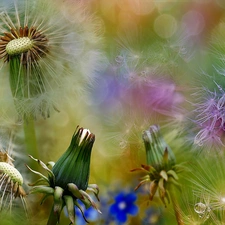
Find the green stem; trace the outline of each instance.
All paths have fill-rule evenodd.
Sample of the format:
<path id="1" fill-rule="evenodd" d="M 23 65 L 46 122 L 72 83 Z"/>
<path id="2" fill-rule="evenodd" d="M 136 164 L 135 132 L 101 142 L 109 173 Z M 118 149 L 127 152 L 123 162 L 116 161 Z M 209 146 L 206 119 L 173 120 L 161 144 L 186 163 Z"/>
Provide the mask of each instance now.
<path id="1" fill-rule="evenodd" d="M 38 151 L 36 137 L 35 126 L 33 118 L 30 117 L 30 118 L 25 121 L 24 124 L 24 131 L 25 141 L 27 153 L 28 155 L 32 155 L 35 158 L 39 159 L 39 153 Z M 31 161 L 31 165 L 30 165 L 33 169 L 36 168 L 37 168 L 37 163 L 32 160 Z"/>
<path id="2" fill-rule="evenodd" d="M 54 212 L 54 205 L 51 210 L 47 224 L 48 225 L 56 225 L 58 223 L 58 219 Z"/>

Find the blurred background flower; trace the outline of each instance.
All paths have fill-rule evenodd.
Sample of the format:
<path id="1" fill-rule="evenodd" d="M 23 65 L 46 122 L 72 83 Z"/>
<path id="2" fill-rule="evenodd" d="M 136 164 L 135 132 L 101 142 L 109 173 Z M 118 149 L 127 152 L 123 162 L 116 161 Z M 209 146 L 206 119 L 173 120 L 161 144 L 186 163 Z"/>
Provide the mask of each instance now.
<path id="1" fill-rule="evenodd" d="M 131 191 L 137 184 L 138 175 L 130 173 L 131 169 L 139 167 L 147 159 L 141 134 L 153 124 L 159 124 L 165 140 L 174 152 L 178 164 L 189 169 L 179 175 L 179 182 L 182 186 L 182 197 L 177 191 L 176 195 L 185 224 L 202 224 L 202 219 L 194 210 L 209 210 L 203 215 L 211 217 L 204 224 L 224 224 L 223 211 L 210 209 L 211 204 L 219 206 L 218 199 L 223 190 L 224 132 L 224 42 L 225 34 L 224 30 L 225 6 L 222 0 L 160 1 L 124 0 L 120 1 L 84 0 L 28 1 L 10 1 L 1 1 L 1 11 L 7 12 L 13 23 L 19 19 L 23 27 L 26 17 L 29 24 L 40 24 L 40 28 L 49 36 L 49 52 L 38 62 L 44 74 L 42 78 L 42 92 L 34 94 L 29 104 L 22 102 L 19 108 L 22 113 L 28 111 L 34 115 L 39 115 L 40 109 L 45 112 L 44 119 L 55 107 L 60 113 L 51 113 L 49 120 L 39 119 L 35 121 L 36 140 L 39 156 L 44 162 L 55 161 L 61 156 L 65 147 L 69 145 L 74 128 L 78 124 L 88 128 L 95 133 L 96 137 L 90 168 L 90 183 L 98 183 L 100 191 L 100 201 L 98 205 L 102 213 L 96 218 L 89 208 L 85 213 L 90 216 L 91 224 L 114 225 L 122 221 L 117 212 L 128 202 L 126 195 L 131 193 L 137 197 L 130 203 L 138 212 L 131 215 L 126 210 L 122 211 L 126 221 L 122 224 L 177 224 L 171 203 L 165 208 L 160 201 L 160 196 L 156 193 L 153 201 L 149 201 L 149 185 L 144 185 L 136 192 Z M 9 67 L 2 59 L 0 101 L 1 106 L 0 117 L 1 124 L 18 127 L 22 125 L 15 122 L 16 113 L 8 79 Z M 26 161 L 25 147 L 28 139 L 33 143 L 33 138 L 25 138 L 19 129 L 15 131 L 19 138 L 14 144 L 15 167 L 25 176 L 25 190 L 26 188 L 27 174 L 23 166 Z M 39 207 L 39 199 L 28 197 L 30 205 L 35 205 L 35 209 L 30 214 L 32 224 L 45 225 L 51 203 L 48 199 Z M 5 26 L 6 14 L 1 13 L 0 32 L 3 37 L 5 31 L 10 32 L 10 28 Z M 63 214 L 60 223 L 65 224 L 69 221 Z M 221 156 L 217 168 L 216 164 L 218 159 L 214 157 L 215 153 Z M 28 14 L 25 18 L 22 14 L 26 7 Z M 187 201 L 182 200 L 183 194 L 187 194 Z M 7 143 L 7 135 L 3 135 L 4 143 Z M 77 216 L 77 223 L 84 223 Z M 15 210 L 16 216 L 21 211 Z M 199 191 L 204 188 L 205 192 Z"/>

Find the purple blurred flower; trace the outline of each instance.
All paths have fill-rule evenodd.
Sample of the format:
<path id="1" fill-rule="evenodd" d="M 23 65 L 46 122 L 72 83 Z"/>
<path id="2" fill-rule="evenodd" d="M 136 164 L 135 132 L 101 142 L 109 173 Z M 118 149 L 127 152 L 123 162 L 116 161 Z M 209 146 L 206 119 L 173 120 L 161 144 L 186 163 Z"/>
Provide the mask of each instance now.
<path id="1" fill-rule="evenodd" d="M 194 142 L 198 145 L 200 146 L 204 145 L 211 146 L 224 146 L 225 128 L 225 93 L 219 85 L 217 85 L 219 90 L 220 91 L 213 91 L 213 92 L 207 89 L 204 89 L 205 93 L 206 91 L 206 96 L 198 103 L 193 104 L 196 108 L 194 111 L 195 115 L 196 114 L 194 122 L 197 125 L 198 133 L 196 134 Z"/>
<path id="2" fill-rule="evenodd" d="M 118 223 L 118 224 L 122 224 L 126 222 L 127 220 L 127 214 L 130 214 L 134 216 L 137 215 L 138 211 L 138 207 L 133 203 L 135 202 L 137 197 L 136 196 L 134 193 L 128 193 L 120 192 L 115 198 L 115 202 L 110 208 L 110 212 L 114 217 Z"/>
<path id="3" fill-rule="evenodd" d="M 97 79 L 96 80 L 96 85 L 92 90 L 91 96 L 92 102 L 92 104 L 96 104 L 97 108 L 101 107 L 101 110 L 107 111 L 111 111 L 121 100 L 125 90 L 127 86 L 127 81 L 122 77 L 118 77 L 117 74 L 117 69 L 119 68 L 114 68 L 113 66 L 109 66 L 104 72 L 99 74 Z"/>
<path id="4" fill-rule="evenodd" d="M 178 92 L 175 84 L 171 81 L 162 77 L 161 79 L 152 77 L 147 78 L 139 77 L 137 76 L 131 85 L 127 93 L 127 98 L 129 98 L 132 105 L 136 105 L 136 107 L 141 109 L 148 113 L 153 111 L 169 116 L 174 116 L 178 111 L 178 106 L 182 103 L 184 99 L 182 95 Z"/>

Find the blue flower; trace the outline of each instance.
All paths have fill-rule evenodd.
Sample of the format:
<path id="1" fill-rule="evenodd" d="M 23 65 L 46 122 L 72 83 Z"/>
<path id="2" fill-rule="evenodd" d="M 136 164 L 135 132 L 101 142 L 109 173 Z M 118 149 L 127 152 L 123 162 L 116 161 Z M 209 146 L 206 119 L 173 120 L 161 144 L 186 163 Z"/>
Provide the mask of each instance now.
<path id="1" fill-rule="evenodd" d="M 127 214 L 136 215 L 137 215 L 138 211 L 138 207 L 133 203 L 135 202 L 137 197 L 136 196 L 134 193 L 128 193 L 120 192 L 115 198 L 115 202 L 110 208 L 110 213 L 112 214 L 119 224 L 125 223 L 127 220 Z"/>

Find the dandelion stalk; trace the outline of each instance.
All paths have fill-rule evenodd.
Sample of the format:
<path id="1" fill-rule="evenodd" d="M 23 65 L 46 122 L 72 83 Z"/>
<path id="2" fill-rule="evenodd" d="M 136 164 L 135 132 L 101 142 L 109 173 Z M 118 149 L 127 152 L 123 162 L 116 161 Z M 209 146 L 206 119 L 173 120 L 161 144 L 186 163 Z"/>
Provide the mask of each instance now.
<path id="1" fill-rule="evenodd" d="M 184 225 L 182 218 L 180 207 L 178 202 L 176 196 L 175 190 L 172 188 L 170 188 L 170 195 L 174 211 L 176 219 L 178 225 Z"/>
<path id="2" fill-rule="evenodd" d="M 34 156 L 35 158 L 39 158 L 39 152 L 38 152 L 36 136 L 35 127 L 34 119 L 30 117 L 29 120 L 26 121 L 23 126 L 24 130 L 25 142 L 27 154 L 30 155 Z M 33 163 L 33 161 L 32 161 L 33 165 L 32 166 L 31 164 L 32 168 L 36 168 L 36 163 Z"/>

